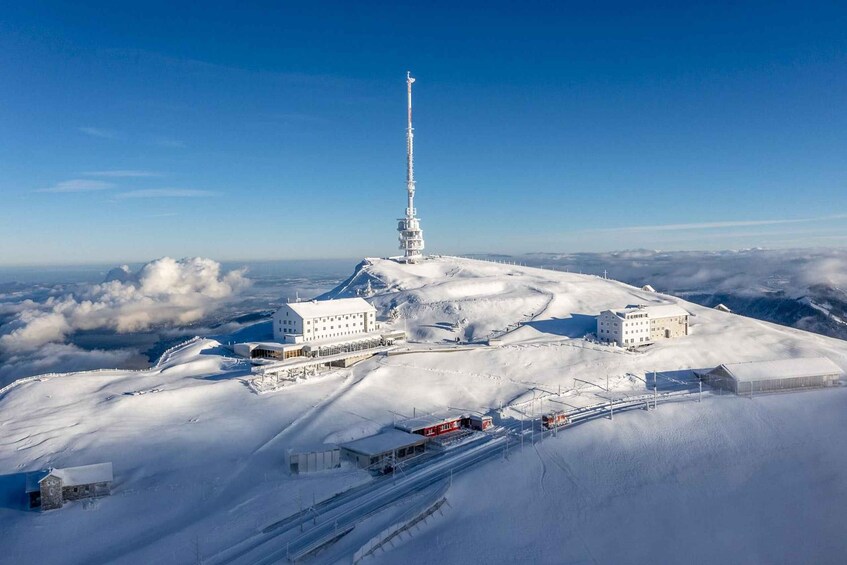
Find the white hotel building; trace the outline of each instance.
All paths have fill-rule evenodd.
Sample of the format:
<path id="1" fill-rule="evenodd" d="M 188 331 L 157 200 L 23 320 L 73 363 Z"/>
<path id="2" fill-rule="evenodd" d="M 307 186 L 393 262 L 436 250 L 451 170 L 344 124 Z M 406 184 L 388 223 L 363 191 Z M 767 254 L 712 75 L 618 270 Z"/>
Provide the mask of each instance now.
<path id="1" fill-rule="evenodd" d="M 657 306 L 642 306 L 617 310 L 606 310 L 597 317 L 597 337 L 602 341 L 613 342 L 622 347 L 634 347 L 651 344 L 658 340 L 667 339 L 688 335 L 689 321 L 689 312 L 676 305 L 661 305 Z"/>
<path id="2" fill-rule="evenodd" d="M 361 298 L 341 299 L 290 303 L 283 305 L 273 316 L 273 334 L 276 341 L 288 343 L 311 342 L 328 339 L 342 339 L 378 330 L 375 307 Z"/>

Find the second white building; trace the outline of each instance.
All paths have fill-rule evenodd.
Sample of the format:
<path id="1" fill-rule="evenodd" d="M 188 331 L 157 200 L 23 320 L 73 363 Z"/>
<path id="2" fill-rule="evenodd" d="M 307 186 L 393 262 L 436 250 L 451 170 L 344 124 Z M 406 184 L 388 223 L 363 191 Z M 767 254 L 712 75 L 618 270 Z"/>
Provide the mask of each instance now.
<path id="1" fill-rule="evenodd" d="M 601 341 L 614 342 L 623 347 L 635 347 L 652 343 L 658 340 L 667 339 L 688 335 L 689 323 L 689 312 L 676 305 L 660 305 L 656 306 L 642 306 L 617 310 L 606 310 L 597 317 L 597 336 Z"/>

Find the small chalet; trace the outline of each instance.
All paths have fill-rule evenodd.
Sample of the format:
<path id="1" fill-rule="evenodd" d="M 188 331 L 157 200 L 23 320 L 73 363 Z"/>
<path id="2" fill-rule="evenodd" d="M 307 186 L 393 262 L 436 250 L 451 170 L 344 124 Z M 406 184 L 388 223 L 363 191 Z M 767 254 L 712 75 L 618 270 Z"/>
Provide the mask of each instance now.
<path id="1" fill-rule="evenodd" d="M 52 468 L 26 474 L 26 491 L 29 497 L 30 508 L 40 508 L 44 510 L 61 508 L 65 501 L 109 495 L 113 477 L 112 462 L 60 469 Z"/>

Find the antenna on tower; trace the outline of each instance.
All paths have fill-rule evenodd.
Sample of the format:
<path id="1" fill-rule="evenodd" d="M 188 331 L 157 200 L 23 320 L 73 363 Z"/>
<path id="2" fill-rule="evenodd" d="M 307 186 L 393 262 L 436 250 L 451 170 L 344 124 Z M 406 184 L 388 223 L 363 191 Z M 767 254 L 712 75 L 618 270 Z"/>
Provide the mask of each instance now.
<path id="1" fill-rule="evenodd" d="M 414 198 L 416 187 L 414 176 L 413 142 L 414 132 L 412 124 L 412 84 L 416 81 L 407 70 L 407 99 L 408 103 L 407 110 L 407 205 L 405 218 L 399 220 L 398 225 L 400 248 L 404 253 L 402 260 L 412 264 L 421 258 L 424 247 L 424 242 L 419 220 L 416 216 L 416 211 L 414 205 Z"/>

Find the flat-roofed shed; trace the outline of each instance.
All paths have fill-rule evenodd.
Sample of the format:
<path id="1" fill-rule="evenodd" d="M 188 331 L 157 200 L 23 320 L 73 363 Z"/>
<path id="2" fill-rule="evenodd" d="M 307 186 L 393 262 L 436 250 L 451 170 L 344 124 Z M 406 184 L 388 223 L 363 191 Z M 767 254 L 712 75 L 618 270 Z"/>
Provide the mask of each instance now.
<path id="1" fill-rule="evenodd" d="M 364 468 L 378 469 L 385 464 L 386 460 L 398 461 L 424 452 L 427 439 L 423 436 L 395 429 L 391 429 L 376 435 L 366 437 L 339 445 L 346 458 L 356 461 L 359 467 Z"/>

